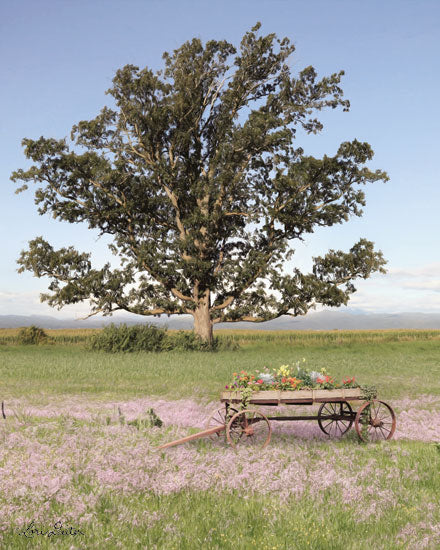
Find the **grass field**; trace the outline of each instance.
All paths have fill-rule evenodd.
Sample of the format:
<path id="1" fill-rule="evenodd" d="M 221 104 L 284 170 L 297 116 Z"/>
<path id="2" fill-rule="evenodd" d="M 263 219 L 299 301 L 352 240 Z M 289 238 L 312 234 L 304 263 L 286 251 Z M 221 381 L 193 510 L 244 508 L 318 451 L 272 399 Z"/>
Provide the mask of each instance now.
<path id="1" fill-rule="evenodd" d="M 169 353 L 106 354 L 85 350 L 87 331 L 48 331 L 54 340 L 46 346 L 15 346 L 16 331 L 0 330 L 0 399 L 5 402 L 6 421 L 0 417 L 0 548 L 56 548 L 254 549 L 436 549 L 440 548 L 440 428 L 440 331 L 387 331 L 277 332 L 223 331 L 220 336 L 240 342 L 238 351 Z M 394 440 L 375 444 L 360 444 L 352 431 L 341 439 L 329 439 L 313 422 L 276 422 L 270 445 L 262 451 L 229 448 L 220 437 L 215 443 L 207 438 L 157 453 L 157 445 L 200 430 L 213 408 L 219 407 L 218 396 L 233 371 L 291 364 L 304 358 L 311 369 L 327 368 L 338 378 L 354 374 L 361 383 L 377 385 L 380 397 L 395 407 L 398 424 Z M 163 427 L 148 427 L 145 413 L 151 406 L 163 421 Z M 51 530 L 56 521 L 61 521 L 66 534 L 59 530 L 50 538 L 31 530 Z"/>

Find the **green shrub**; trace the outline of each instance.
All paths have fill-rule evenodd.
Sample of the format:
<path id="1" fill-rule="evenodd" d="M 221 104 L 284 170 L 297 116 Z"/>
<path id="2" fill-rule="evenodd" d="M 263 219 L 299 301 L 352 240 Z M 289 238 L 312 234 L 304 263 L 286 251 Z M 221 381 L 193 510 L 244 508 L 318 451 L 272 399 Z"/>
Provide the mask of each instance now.
<path id="1" fill-rule="evenodd" d="M 192 331 L 187 331 L 182 330 L 175 332 L 168 332 L 163 342 L 163 350 L 172 351 L 208 351 L 231 350 L 235 350 L 239 348 L 239 344 L 228 337 L 214 337 L 211 345 L 204 341 Z"/>
<path id="2" fill-rule="evenodd" d="M 25 327 L 21 328 L 17 336 L 17 340 L 19 344 L 28 345 L 36 345 L 46 343 L 49 339 L 47 334 L 42 328 L 32 325 L 33 326 Z"/>
<path id="3" fill-rule="evenodd" d="M 194 332 L 186 331 L 181 330 L 173 333 L 168 333 L 166 340 L 164 343 L 164 349 L 180 351 L 209 351 L 217 349 L 218 340 L 214 339 L 213 345 L 211 346 L 206 342 L 202 341 Z"/>
<path id="4" fill-rule="evenodd" d="M 153 351 L 161 351 L 163 348 L 163 342 L 166 336 L 166 330 L 158 328 L 156 326 L 147 324 L 143 325 L 128 326 L 124 324 L 118 326 L 111 324 L 98 333 L 94 334 L 89 341 L 89 348 L 95 350 L 100 350 L 113 353 L 120 352 Z"/>
<path id="5" fill-rule="evenodd" d="M 129 352 L 148 351 L 152 352 L 167 351 L 214 351 L 222 349 L 236 349 L 240 346 L 230 338 L 214 338 L 212 346 L 202 340 L 191 331 L 186 331 L 168 332 L 166 328 L 160 328 L 150 324 L 129 326 L 123 324 L 118 326 L 111 324 L 98 333 L 91 336 L 88 343 L 88 347 L 93 350 L 99 350 L 112 353 L 121 352 Z"/>
<path id="6" fill-rule="evenodd" d="M 185 331 L 181 330 L 173 333 L 169 332 L 164 341 L 164 349 L 168 350 L 185 351 L 208 351 L 231 350 L 239 349 L 239 344 L 232 339 L 225 337 L 214 337 L 212 345 L 210 345 L 202 340 L 193 331 Z"/>
<path id="7" fill-rule="evenodd" d="M 238 350 L 240 347 L 239 342 L 229 335 L 222 335 L 219 337 L 215 337 L 214 340 L 214 345 L 216 350 Z"/>
<path id="8" fill-rule="evenodd" d="M 155 412 L 152 408 L 151 408 L 146 411 L 146 416 L 132 420 L 127 422 L 127 425 L 134 426 L 139 430 L 145 428 L 162 427 L 163 422 Z"/>

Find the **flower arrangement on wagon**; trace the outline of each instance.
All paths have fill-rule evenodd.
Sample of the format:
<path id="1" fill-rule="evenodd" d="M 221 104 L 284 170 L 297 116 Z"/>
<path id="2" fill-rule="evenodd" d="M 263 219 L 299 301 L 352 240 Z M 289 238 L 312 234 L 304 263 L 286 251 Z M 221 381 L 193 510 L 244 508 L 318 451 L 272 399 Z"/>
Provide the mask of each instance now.
<path id="1" fill-rule="evenodd" d="M 269 370 L 266 366 L 262 371 L 253 373 L 242 370 L 239 372 L 234 372 L 232 382 L 226 385 L 225 389 L 231 391 L 239 391 L 245 388 L 254 391 L 266 391 L 270 390 L 287 391 L 292 391 L 304 389 L 327 389 L 350 388 L 359 388 L 359 384 L 355 381 L 355 377 L 344 377 L 341 382 L 337 382 L 333 376 L 324 368 L 319 371 L 308 370 L 304 366 L 305 360 L 304 358 L 302 364 L 298 361 L 294 366 L 282 365 L 277 369 Z"/>

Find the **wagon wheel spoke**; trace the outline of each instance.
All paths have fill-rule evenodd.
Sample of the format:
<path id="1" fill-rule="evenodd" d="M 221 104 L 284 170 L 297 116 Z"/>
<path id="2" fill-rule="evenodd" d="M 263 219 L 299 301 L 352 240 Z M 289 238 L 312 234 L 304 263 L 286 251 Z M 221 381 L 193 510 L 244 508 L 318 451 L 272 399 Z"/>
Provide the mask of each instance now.
<path id="1" fill-rule="evenodd" d="M 338 428 L 342 436 L 348 429 L 349 425 L 347 425 L 346 421 L 342 420 L 340 420 L 337 424 L 337 428 Z"/>
<path id="2" fill-rule="evenodd" d="M 348 402 L 344 403 L 345 402 L 341 402 L 340 404 L 339 402 L 339 416 L 341 417 L 337 423 L 337 427 L 342 435 L 350 428 L 353 422 L 353 421 L 350 419 L 347 424 L 347 420 L 344 418 L 344 413 L 349 412 L 351 417 L 351 411 L 352 410 L 348 410 L 349 405 Z"/>
<path id="3" fill-rule="evenodd" d="M 377 401 L 376 403 L 373 403 L 374 416 L 374 420 L 380 422 L 381 420 L 379 416 L 380 412 L 380 405 Z M 385 411 L 381 411 L 384 413 L 385 413 Z"/>
<path id="4" fill-rule="evenodd" d="M 346 429 L 343 430 L 343 433 L 347 431 L 349 426 L 350 426 L 350 421 L 344 420 L 340 420 L 339 423 L 343 425 L 342 426 Z"/>
<path id="5" fill-rule="evenodd" d="M 259 411 L 253 410 L 245 410 L 237 413 L 230 419 L 226 429 L 226 434 L 228 442 L 234 447 L 238 443 L 245 445 L 263 448 L 269 443 L 271 434 L 270 424 L 266 416 Z"/>
<path id="6" fill-rule="evenodd" d="M 376 431 L 374 430 L 373 429 L 371 425 L 368 425 L 367 430 L 369 437 L 369 439 L 373 440 L 376 439 Z"/>
<path id="7" fill-rule="evenodd" d="M 342 435 L 346 432 L 348 428 L 348 424 L 344 421 L 341 420 L 338 425 L 338 429 L 341 431 L 341 435 Z"/>
<path id="8" fill-rule="evenodd" d="M 383 422 L 388 421 L 386 422 L 392 423 L 387 419 L 389 419 L 389 415 L 387 410 L 385 408 L 382 412 L 381 416 L 379 417 Z"/>
<path id="9" fill-rule="evenodd" d="M 231 440 L 233 441 L 233 445 L 239 442 L 242 437 L 244 433 L 242 428 L 236 421 L 236 423 L 232 425 L 229 427 L 229 431 L 227 433 L 227 437 L 228 441 Z"/>
<path id="10" fill-rule="evenodd" d="M 326 428 L 331 425 L 333 424 L 333 420 L 331 418 L 330 421 L 329 419 L 325 425 L 323 422 L 323 427 Z"/>
<path id="11" fill-rule="evenodd" d="M 206 429 L 222 426 L 222 425 L 226 426 L 227 418 L 226 407 L 222 407 L 215 410 L 207 420 L 206 423 Z M 223 435 L 224 431 L 223 430 L 212 434 L 208 437 L 213 441 L 217 441 L 219 437 Z M 229 407 L 230 415 L 232 411 L 234 415 L 237 411 L 234 407 Z"/>
<path id="12" fill-rule="evenodd" d="M 318 424 L 321 430 L 328 435 L 332 435 L 341 436 L 347 432 L 351 427 L 353 423 L 353 412 L 350 405 L 346 400 L 341 402 L 326 402 L 321 405 L 318 412 Z"/>
<path id="13" fill-rule="evenodd" d="M 382 426 L 380 426 L 380 430 L 382 434 L 383 438 L 383 439 L 387 439 L 387 438 L 389 434 L 389 430 L 387 434 L 385 430 L 385 433 Z"/>

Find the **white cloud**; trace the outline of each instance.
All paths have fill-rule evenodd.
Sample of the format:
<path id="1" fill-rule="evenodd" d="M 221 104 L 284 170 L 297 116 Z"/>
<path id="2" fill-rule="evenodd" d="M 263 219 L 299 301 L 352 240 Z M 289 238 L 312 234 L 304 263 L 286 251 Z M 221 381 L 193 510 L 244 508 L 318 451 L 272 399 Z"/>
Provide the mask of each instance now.
<path id="1" fill-rule="evenodd" d="M 412 289 L 417 290 L 422 290 L 429 291 L 440 292 L 440 280 L 428 280 L 424 281 L 421 281 L 416 283 L 410 282 L 404 282 L 403 287 Z"/>
<path id="2" fill-rule="evenodd" d="M 414 293 L 409 290 L 404 291 L 399 288 L 391 288 L 386 292 L 377 292 L 372 289 L 364 290 L 360 290 L 352 296 L 349 302 L 349 307 L 354 308 L 361 309 L 371 313 L 375 312 L 380 313 L 426 312 L 427 313 L 440 313 L 440 295 L 432 296 L 431 291 L 429 294 L 421 292 Z"/>
<path id="3" fill-rule="evenodd" d="M 409 269 L 399 268 L 390 268 L 387 274 L 383 275 L 376 274 L 366 281 L 361 281 L 354 285 L 359 288 L 350 301 L 350 306 L 360 308 L 372 312 L 386 312 L 390 313 L 407 312 L 440 312 L 440 263 L 434 263 Z"/>
<path id="4" fill-rule="evenodd" d="M 61 311 L 50 307 L 45 303 L 40 303 L 40 293 L 36 291 L 20 292 L 16 292 L 0 291 L 0 315 L 48 315 L 61 318 L 76 318 L 83 317 L 88 314 L 90 310 L 86 304 L 78 304 L 65 307 Z"/>
<path id="5" fill-rule="evenodd" d="M 390 268 L 388 271 L 388 275 L 396 279 L 399 278 L 405 279 L 406 278 L 421 278 L 440 277 L 440 262 L 428 264 L 417 268 L 406 269 L 396 268 Z"/>

